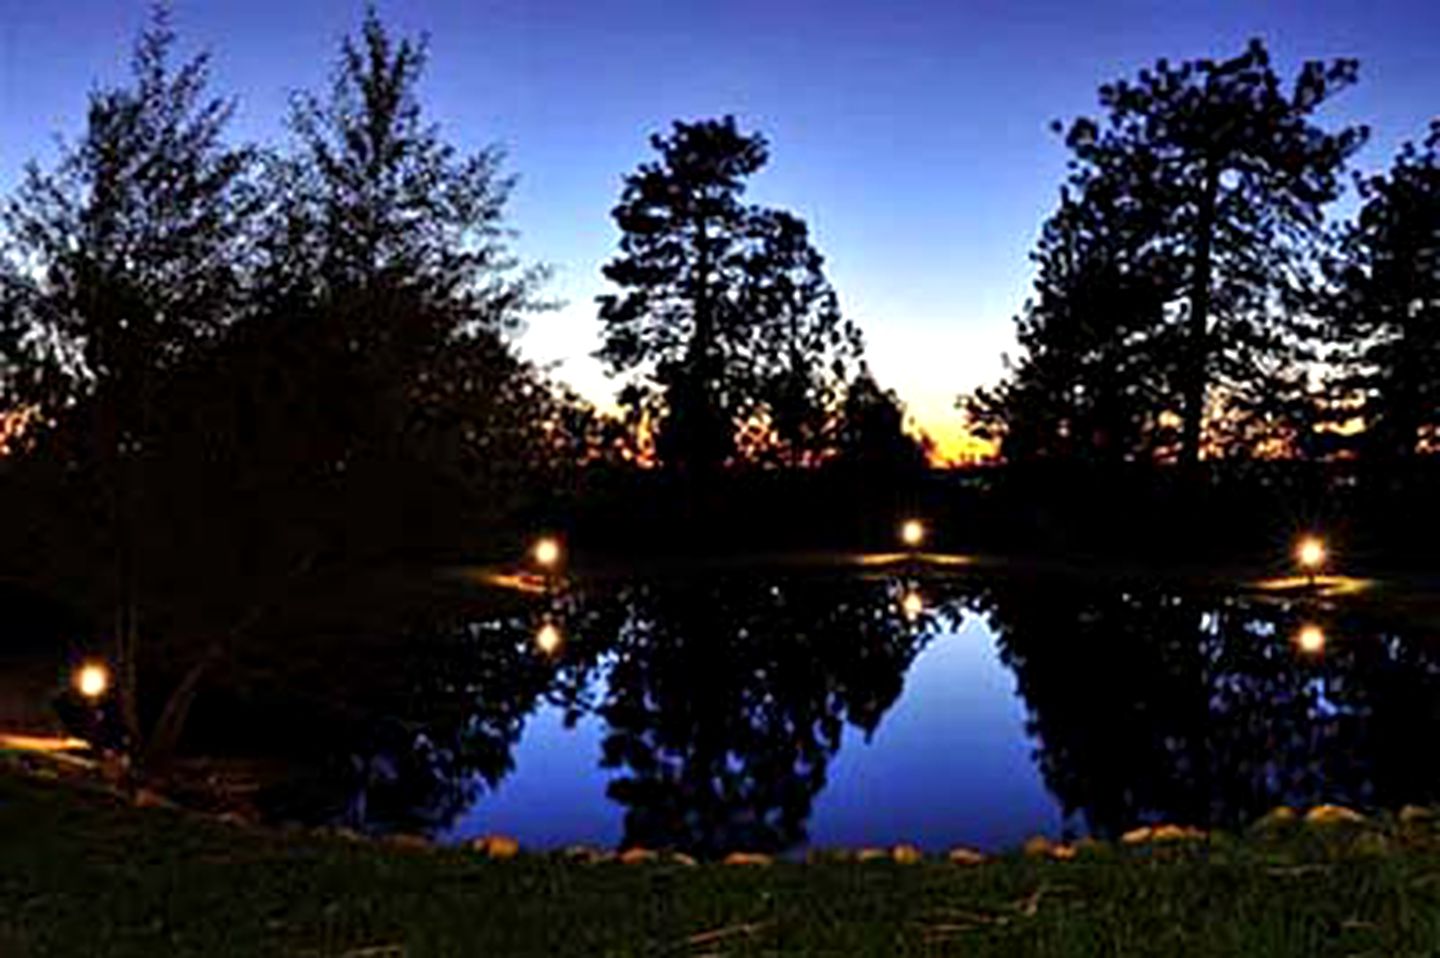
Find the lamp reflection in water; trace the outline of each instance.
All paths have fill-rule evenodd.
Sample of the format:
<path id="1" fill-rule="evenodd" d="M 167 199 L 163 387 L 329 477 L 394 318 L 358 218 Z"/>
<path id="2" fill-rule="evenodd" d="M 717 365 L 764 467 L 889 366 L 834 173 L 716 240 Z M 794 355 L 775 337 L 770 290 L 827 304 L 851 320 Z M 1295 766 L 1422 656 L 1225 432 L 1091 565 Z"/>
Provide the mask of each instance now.
<path id="1" fill-rule="evenodd" d="M 917 590 L 911 589 L 905 592 L 900 603 L 901 610 L 907 620 L 913 620 L 919 617 L 924 610 L 924 599 Z"/>
<path id="2" fill-rule="evenodd" d="M 551 622 L 544 622 L 535 634 L 535 646 L 545 655 L 552 656 L 558 652 L 563 642 L 563 636 L 558 626 Z"/>

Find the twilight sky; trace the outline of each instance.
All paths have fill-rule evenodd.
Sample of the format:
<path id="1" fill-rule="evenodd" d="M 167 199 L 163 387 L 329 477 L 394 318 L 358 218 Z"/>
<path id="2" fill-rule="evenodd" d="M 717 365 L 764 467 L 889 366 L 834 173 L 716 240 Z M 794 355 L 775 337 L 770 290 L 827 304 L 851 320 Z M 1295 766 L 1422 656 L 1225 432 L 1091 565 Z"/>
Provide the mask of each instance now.
<path id="1" fill-rule="evenodd" d="M 751 199 L 788 208 L 807 218 L 845 308 L 863 327 L 876 376 L 901 394 L 919 423 L 952 452 L 959 446 L 955 394 L 997 378 L 1012 337 L 1010 320 L 1029 292 L 1029 249 L 1063 179 L 1064 154 L 1048 123 L 1094 110 L 1096 87 L 1158 58 L 1225 57 L 1240 52 L 1249 36 L 1263 36 L 1287 78 L 1302 59 L 1352 55 L 1361 59 L 1361 82 L 1325 110 L 1327 120 L 1368 122 L 1374 135 L 1357 162 L 1362 170 L 1383 167 L 1401 139 L 1422 136 L 1429 118 L 1440 115 L 1440 3 L 1433 0 L 1174 0 L 1170 2 L 978 0 L 728 0 L 380 0 L 378 7 L 392 28 L 431 34 L 431 60 L 421 96 L 431 118 L 461 147 L 501 142 L 521 179 L 510 212 L 521 255 L 556 267 L 550 294 L 567 305 L 533 320 L 521 343 L 535 359 L 560 362 L 559 375 L 602 403 L 613 391 L 590 354 L 599 345 L 593 298 L 606 288 L 599 267 L 613 254 L 616 236 L 609 217 L 623 174 L 648 157 L 647 136 L 672 121 L 732 113 L 771 140 L 772 163 L 752 180 Z M 91 87 L 124 78 L 130 42 L 146 18 L 146 0 L 0 0 L 0 192 L 10 192 L 26 159 L 53 160 L 55 135 L 78 133 Z M 362 0 L 172 0 L 183 54 L 207 46 L 214 55 L 214 90 L 240 98 L 233 138 L 276 142 L 289 90 L 323 87 L 341 35 L 359 24 Z"/>

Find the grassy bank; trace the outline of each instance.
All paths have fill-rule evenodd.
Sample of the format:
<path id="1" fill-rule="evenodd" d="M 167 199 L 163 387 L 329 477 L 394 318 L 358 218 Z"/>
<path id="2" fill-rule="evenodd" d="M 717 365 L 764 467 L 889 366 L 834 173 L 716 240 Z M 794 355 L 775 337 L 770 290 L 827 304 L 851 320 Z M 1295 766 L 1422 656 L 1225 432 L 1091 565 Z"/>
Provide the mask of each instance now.
<path id="1" fill-rule="evenodd" d="M 397 956 L 523 954 L 1307 954 L 1429 954 L 1440 948 L 1440 844 L 1432 824 L 1312 827 L 1238 841 L 1118 849 L 1063 861 L 1010 857 L 973 867 L 944 862 L 749 866 L 577 864 L 538 854 L 492 862 L 465 851 L 404 849 L 305 834 L 255 831 L 165 810 L 128 808 L 103 795 L 0 771 L 0 955 L 240 955 Z"/>

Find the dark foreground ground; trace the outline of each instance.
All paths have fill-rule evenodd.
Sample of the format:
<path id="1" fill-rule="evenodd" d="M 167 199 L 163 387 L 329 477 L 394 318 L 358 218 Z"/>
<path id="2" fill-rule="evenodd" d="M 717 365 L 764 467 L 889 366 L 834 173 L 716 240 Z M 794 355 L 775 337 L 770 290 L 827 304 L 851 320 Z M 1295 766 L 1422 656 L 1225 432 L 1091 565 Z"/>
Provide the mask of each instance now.
<path id="1" fill-rule="evenodd" d="M 124 807 L 113 797 L 0 769 L 0 955 L 294 955 L 388 958 L 435 955 L 1045 954 L 1416 955 L 1440 951 L 1440 832 L 1431 821 L 1281 827 L 1234 839 L 1103 848 L 1066 861 L 1011 856 L 973 867 L 943 861 L 752 865 L 578 864 L 539 854 L 492 862 L 468 851 L 405 849 L 329 837 L 252 830 L 162 809 Z"/>

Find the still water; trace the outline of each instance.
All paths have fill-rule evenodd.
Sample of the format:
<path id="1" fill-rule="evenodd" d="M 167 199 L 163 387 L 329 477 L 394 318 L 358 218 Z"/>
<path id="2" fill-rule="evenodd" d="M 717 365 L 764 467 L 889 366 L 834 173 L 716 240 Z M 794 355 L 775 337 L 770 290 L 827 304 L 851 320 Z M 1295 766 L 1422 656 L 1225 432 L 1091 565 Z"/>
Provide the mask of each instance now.
<path id="1" fill-rule="evenodd" d="M 811 575 L 626 582 L 559 590 L 499 617 L 433 622 L 407 637 L 406 695 L 392 698 L 393 721 L 364 725 L 277 802 L 376 830 L 424 828 L 449 841 L 493 831 L 543 849 L 578 842 L 682 849 L 706 856 L 737 849 L 787 853 L 809 848 L 914 842 L 926 848 L 1010 846 L 1033 834 L 1106 836 L 1150 821 L 1237 827 L 1279 803 L 1302 805 L 1330 801 L 1372 810 L 1440 799 L 1440 769 L 1429 748 L 1440 728 L 1440 660 L 1430 642 L 1314 603 L 1234 594 L 1198 594 L 1037 581 Z"/>

